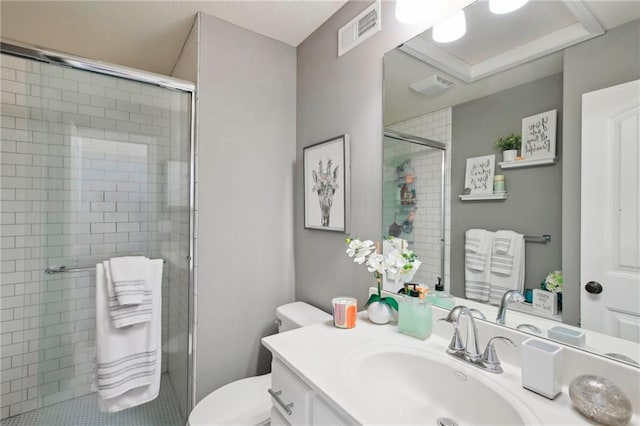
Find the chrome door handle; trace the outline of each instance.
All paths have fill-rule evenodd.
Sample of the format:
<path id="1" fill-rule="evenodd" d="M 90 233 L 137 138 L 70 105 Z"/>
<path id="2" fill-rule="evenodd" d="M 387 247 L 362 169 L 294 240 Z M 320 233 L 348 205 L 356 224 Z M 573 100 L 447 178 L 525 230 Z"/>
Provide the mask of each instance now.
<path id="1" fill-rule="evenodd" d="M 281 405 L 288 415 L 291 415 L 294 404 L 293 402 L 287 404 L 279 397 L 282 393 L 281 389 L 280 391 L 274 391 L 270 388 L 269 387 L 268 391 L 270 395 L 274 398 L 279 405 Z"/>

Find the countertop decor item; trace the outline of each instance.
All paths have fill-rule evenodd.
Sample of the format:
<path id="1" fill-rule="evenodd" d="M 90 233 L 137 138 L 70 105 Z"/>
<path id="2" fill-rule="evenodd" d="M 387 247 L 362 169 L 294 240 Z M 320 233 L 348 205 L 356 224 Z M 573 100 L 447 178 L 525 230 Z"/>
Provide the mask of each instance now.
<path id="1" fill-rule="evenodd" d="M 584 416 L 601 424 L 609 426 L 620 426 L 628 424 L 632 416 L 632 407 L 630 401 L 621 389 L 615 384 L 606 378 L 594 375 L 581 375 L 573 379 L 569 387 L 569 396 L 576 409 Z"/>
<path id="2" fill-rule="evenodd" d="M 368 310 L 370 320 L 378 324 L 385 324 L 391 319 L 391 309 L 398 310 L 397 301 L 392 297 L 382 297 L 381 292 L 383 274 L 390 274 L 396 279 L 409 278 L 413 276 L 421 264 L 414 252 L 408 248 L 407 241 L 394 237 L 388 237 L 387 240 L 392 248 L 382 255 L 380 242 L 375 243 L 370 240 L 363 240 L 347 237 L 345 240 L 348 245 L 346 252 L 357 264 L 365 264 L 369 272 L 373 272 L 377 285 L 377 292 L 371 295 L 365 305 Z M 383 315 L 385 310 L 389 313 Z"/>

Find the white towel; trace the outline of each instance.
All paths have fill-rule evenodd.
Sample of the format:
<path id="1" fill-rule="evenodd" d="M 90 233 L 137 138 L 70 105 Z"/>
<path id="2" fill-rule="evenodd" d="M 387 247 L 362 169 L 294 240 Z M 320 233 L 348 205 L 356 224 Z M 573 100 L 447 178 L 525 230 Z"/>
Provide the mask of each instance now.
<path id="1" fill-rule="evenodd" d="M 114 290 L 120 305 L 139 304 L 143 302 L 144 298 L 145 284 L 146 266 L 147 258 L 142 256 L 127 256 L 110 259 L 110 269 L 112 282 Z"/>
<path id="2" fill-rule="evenodd" d="M 110 319 L 108 304 L 108 292 L 104 265 L 101 263 L 96 266 L 96 375 L 99 407 L 103 412 L 115 412 L 145 403 L 157 397 L 159 392 L 160 384 L 161 360 L 161 284 L 163 259 L 149 260 L 145 279 L 149 282 L 152 294 L 152 317 L 150 321 L 122 328 L 115 328 Z"/>
<path id="3" fill-rule="evenodd" d="M 509 252 L 512 258 L 511 274 L 504 274 L 505 267 L 502 265 L 492 262 L 491 266 L 490 279 L 491 284 L 490 293 L 490 298 L 489 303 L 496 305 L 500 304 L 503 295 L 506 291 L 514 289 L 523 293 L 524 288 L 525 266 L 525 246 L 524 235 L 516 233 L 510 248 Z"/>
<path id="4" fill-rule="evenodd" d="M 506 254 L 508 253 L 514 238 L 515 234 L 513 231 L 503 230 L 499 230 L 495 232 L 494 240 L 494 244 L 493 253 L 502 254 Z"/>
<path id="5" fill-rule="evenodd" d="M 493 233 L 482 229 L 468 229 L 465 234 L 465 266 L 470 269 L 478 271 L 484 271 L 487 258 L 490 254 L 490 251 L 493 239 Z"/>
<path id="6" fill-rule="evenodd" d="M 111 275 L 110 261 L 102 261 L 106 282 L 106 286 L 108 293 L 108 304 L 110 317 L 114 327 L 119 328 L 148 321 L 152 318 L 152 293 L 146 280 L 145 283 L 144 297 L 141 304 L 137 304 L 121 305 L 115 291 Z M 145 258 L 144 263 L 146 270 L 149 260 Z"/>
<path id="7" fill-rule="evenodd" d="M 491 249 L 493 238 L 493 232 L 479 229 L 469 229 L 465 235 L 465 240 L 474 239 L 472 245 L 477 248 L 475 252 L 465 250 L 465 296 L 469 299 L 484 302 L 489 301 L 490 289 L 490 273 Z"/>
<path id="8" fill-rule="evenodd" d="M 491 269 L 492 273 L 507 275 L 511 275 L 513 271 L 515 261 L 515 254 L 517 250 L 516 244 L 516 240 L 520 234 L 518 234 L 513 231 L 500 230 L 495 233 L 493 244 L 491 263 Z"/>

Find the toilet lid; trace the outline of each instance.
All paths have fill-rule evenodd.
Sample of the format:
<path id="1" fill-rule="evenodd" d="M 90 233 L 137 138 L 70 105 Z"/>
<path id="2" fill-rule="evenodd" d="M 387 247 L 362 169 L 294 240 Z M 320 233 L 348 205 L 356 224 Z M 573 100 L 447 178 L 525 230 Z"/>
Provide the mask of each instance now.
<path id="1" fill-rule="evenodd" d="M 226 385 L 209 394 L 197 404 L 189 416 L 188 426 L 223 425 L 259 425 L 267 423 L 270 418 L 270 411 L 272 404 L 268 391 L 271 384 L 271 373 L 259 376 L 246 378 Z"/>

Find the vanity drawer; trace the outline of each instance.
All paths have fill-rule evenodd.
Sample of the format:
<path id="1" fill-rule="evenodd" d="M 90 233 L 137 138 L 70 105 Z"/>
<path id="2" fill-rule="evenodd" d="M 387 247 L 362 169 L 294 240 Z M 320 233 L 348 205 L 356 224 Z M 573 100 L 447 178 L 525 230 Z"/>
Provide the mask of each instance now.
<path id="1" fill-rule="evenodd" d="M 311 423 L 311 407 L 313 391 L 294 373 L 279 360 L 274 359 L 272 363 L 272 386 L 270 391 L 273 405 L 291 425 L 307 425 Z"/>

